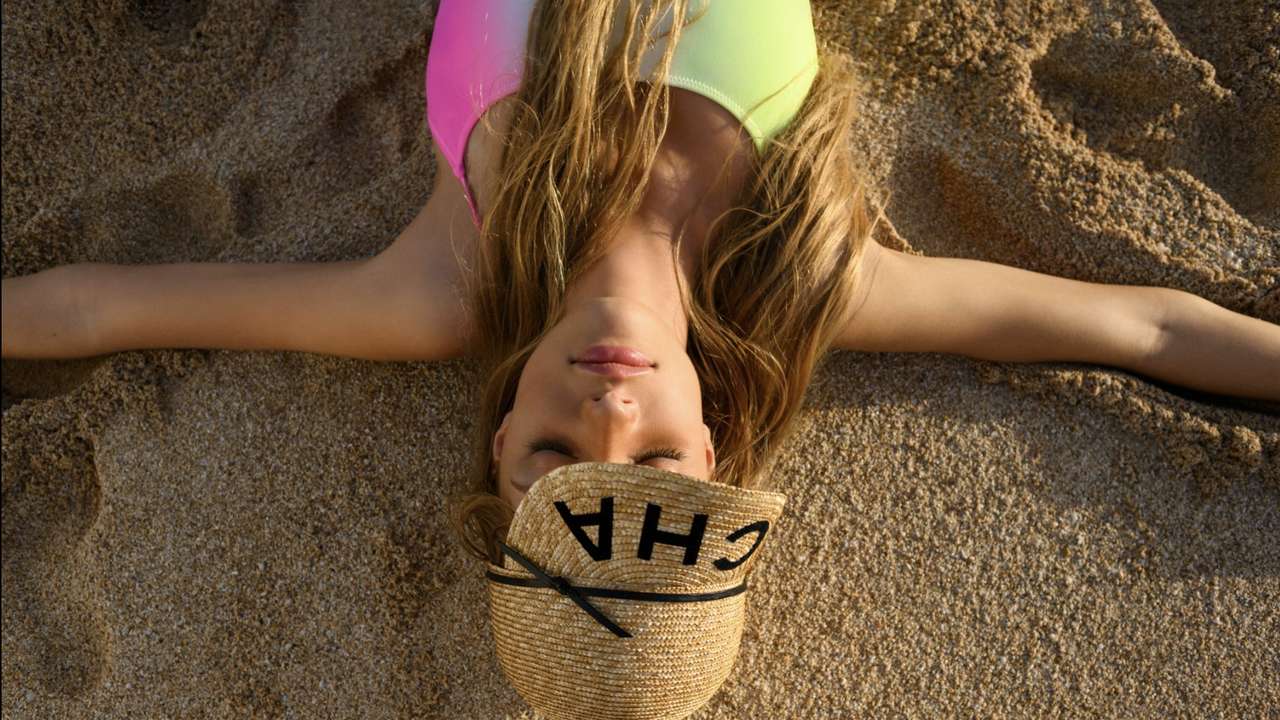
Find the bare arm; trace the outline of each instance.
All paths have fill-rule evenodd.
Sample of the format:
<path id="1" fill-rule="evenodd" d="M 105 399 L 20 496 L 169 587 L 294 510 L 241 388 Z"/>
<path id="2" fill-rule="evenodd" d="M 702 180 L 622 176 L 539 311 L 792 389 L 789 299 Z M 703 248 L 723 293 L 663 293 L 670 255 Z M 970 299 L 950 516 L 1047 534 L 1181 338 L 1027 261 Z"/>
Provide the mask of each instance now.
<path id="1" fill-rule="evenodd" d="M 379 360 L 446 359 L 466 352 L 471 324 L 464 303 L 463 276 L 455 246 L 464 255 L 475 248 L 475 232 L 456 183 L 442 177 L 430 201 L 387 250 L 372 258 L 338 263 L 229 264 L 201 263 L 148 266 L 75 265 L 2 281 L 3 356 L 7 358 L 57 358 L 84 357 L 129 349 L 198 347 L 202 348 L 295 350 Z"/>
<path id="2" fill-rule="evenodd" d="M 1177 290 L 1084 283 L 980 261 L 915 257 L 875 246 L 868 254 L 864 272 L 864 292 L 853 309 L 837 346 L 868 351 L 946 352 L 999 361 L 1067 361 L 1111 365 L 1197 390 L 1280 401 L 1280 326 L 1234 313 L 1199 297 Z"/>

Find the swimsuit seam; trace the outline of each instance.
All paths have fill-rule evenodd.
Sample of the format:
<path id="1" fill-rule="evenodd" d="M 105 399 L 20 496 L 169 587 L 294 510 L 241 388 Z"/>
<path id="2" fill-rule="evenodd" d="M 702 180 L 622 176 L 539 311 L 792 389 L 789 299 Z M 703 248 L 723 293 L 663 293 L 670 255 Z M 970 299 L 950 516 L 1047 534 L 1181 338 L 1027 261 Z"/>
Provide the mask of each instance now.
<path id="1" fill-rule="evenodd" d="M 683 89 L 698 90 L 704 95 L 715 101 L 731 112 L 758 142 L 764 135 L 751 117 L 751 113 L 744 111 L 742 106 L 717 87 L 706 82 L 682 75 L 669 75 L 665 83 L 670 86 L 674 83 L 679 83 L 678 87 L 683 87 Z"/>

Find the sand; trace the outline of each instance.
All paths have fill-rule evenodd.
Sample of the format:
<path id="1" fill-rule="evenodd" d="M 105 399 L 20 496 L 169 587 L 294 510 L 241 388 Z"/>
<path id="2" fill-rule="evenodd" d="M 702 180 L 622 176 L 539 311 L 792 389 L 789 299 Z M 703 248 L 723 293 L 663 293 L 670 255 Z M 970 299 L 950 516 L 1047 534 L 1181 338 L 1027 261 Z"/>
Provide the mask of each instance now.
<path id="1" fill-rule="evenodd" d="M 789 508 L 758 570 L 740 665 L 700 718 L 1075 717 L 1264 718 L 1280 716 L 1280 425 L 1275 406 L 1184 393 L 1101 367 L 1000 365 L 951 357 L 835 353 L 819 374 L 778 478 Z M 477 374 L 472 364 L 382 364 L 294 354 L 179 351 L 126 353 L 92 361 L 3 363 L 3 718 L 528 718 L 529 713 L 498 671 L 488 634 L 482 572 L 451 541 L 443 510 L 463 475 Z M 874 180 L 891 193 L 885 241 L 929 255 L 981 258 L 1085 280 L 1177 287 L 1277 323 L 1280 311 L 1280 12 L 1266 3 L 1122 0 L 1009 2 L 868 0 L 815 7 L 822 42 L 858 61 L 867 78 L 864 116 L 852 133 Z M 428 2 L 10 1 L 3 3 L 3 272 L 6 277 L 69 262 L 333 260 L 371 255 L 387 245 L 427 199 L 436 175 L 420 87 L 434 13 Z"/>

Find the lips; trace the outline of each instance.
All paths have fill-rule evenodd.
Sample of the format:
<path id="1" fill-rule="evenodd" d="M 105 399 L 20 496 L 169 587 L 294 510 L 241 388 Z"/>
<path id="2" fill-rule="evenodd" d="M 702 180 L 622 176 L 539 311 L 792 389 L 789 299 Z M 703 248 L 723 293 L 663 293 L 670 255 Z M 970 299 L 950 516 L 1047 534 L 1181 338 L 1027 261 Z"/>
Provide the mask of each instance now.
<path id="1" fill-rule="evenodd" d="M 607 364 L 615 364 L 627 366 L 648 368 L 653 366 L 652 362 L 641 352 L 633 348 L 621 346 L 599 345 L 587 349 L 574 358 L 574 363 Z"/>
<path id="2" fill-rule="evenodd" d="M 584 371 L 608 377 L 623 378 L 645 374 L 651 371 L 654 365 L 642 352 L 630 347 L 601 345 L 588 348 L 573 358 L 573 364 Z"/>

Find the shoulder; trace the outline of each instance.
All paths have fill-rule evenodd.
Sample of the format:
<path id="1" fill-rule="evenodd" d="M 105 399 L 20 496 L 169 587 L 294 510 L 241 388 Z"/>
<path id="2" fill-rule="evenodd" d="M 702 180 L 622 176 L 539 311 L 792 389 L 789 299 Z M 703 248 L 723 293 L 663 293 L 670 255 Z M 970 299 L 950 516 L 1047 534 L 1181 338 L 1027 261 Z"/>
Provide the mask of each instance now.
<path id="1" fill-rule="evenodd" d="M 472 350 L 473 320 L 468 293 L 471 279 L 479 259 L 479 233 L 473 222 L 461 184 L 449 173 L 438 170 L 430 199 L 391 244 L 379 254 L 365 261 L 361 270 L 363 293 L 349 299 L 353 304 L 367 303 L 365 316 L 388 328 L 387 335 L 400 337 L 401 348 L 390 354 L 397 359 L 443 360 L 465 355 Z M 441 170 L 447 167 L 439 157 Z"/>

